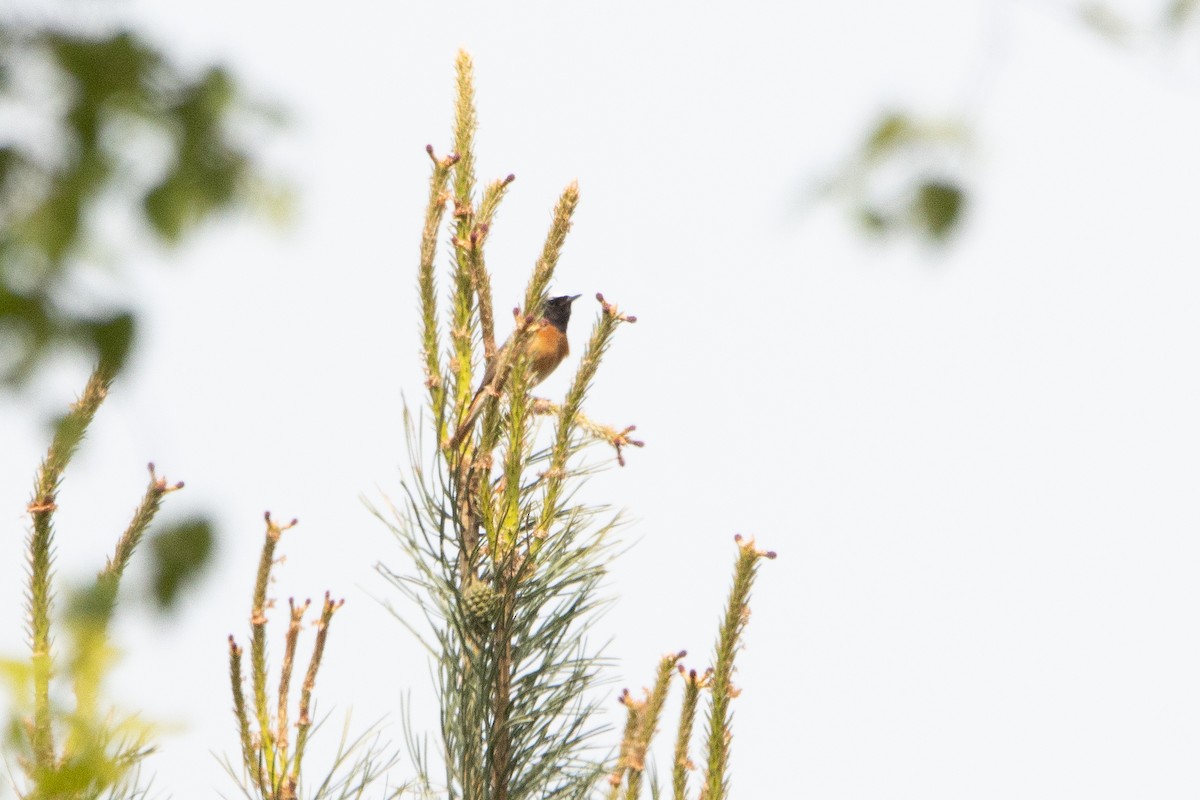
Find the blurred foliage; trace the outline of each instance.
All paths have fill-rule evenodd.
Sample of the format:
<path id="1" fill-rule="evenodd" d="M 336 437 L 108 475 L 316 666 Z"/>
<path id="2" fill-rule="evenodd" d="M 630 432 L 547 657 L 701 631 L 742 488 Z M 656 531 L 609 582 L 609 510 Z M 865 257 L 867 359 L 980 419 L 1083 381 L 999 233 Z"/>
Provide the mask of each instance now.
<path id="1" fill-rule="evenodd" d="M 149 542 L 152 560 L 152 591 L 153 599 L 161 610 L 168 610 L 174 607 L 181 590 L 193 582 L 211 561 L 214 539 L 211 522 L 203 518 L 191 518 L 178 523 L 155 535 Z"/>
<path id="2" fill-rule="evenodd" d="M 936 244 L 949 240 L 960 230 L 968 204 L 970 186 L 966 169 L 972 130 L 965 112 L 934 120 L 911 111 L 891 110 L 881 115 L 868 130 L 862 142 L 833 177 L 817 187 L 819 196 L 834 199 L 848 206 L 860 229 L 869 234 L 914 234 Z M 1114 46 L 1127 47 L 1166 40 L 1167 45 L 1200 19 L 1200 0 L 1159 0 L 1158 11 L 1137 19 L 1105 2 L 1086 1 L 1065 6 L 1068 14 L 1081 27 Z M 1055 5 L 1046 11 L 1064 10 Z"/>
<path id="3" fill-rule="evenodd" d="M 1175 0 L 1169 4 L 1165 18 L 1166 25 L 1169 29 L 1178 30 L 1197 17 L 1197 12 L 1200 8 L 1200 0 Z"/>
<path id="4" fill-rule="evenodd" d="M 57 729 L 67 744 L 55 759 L 39 762 L 31 747 L 24 722 L 34 713 L 29 699 L 32 695 L 33 671 L 28 662 L 17 659 L 1 659 L 0 674 L 9 699 L 15 704 L 4 730 L 3 751 L 16 789 L 16 768 L 24 774 L 19 797 L 40 800 L 64 798 L 119 800 L 146 796 L 147 787 L 141 782 L 140 763 L 155 750 L 152 742 L 153 728 L 133 715 L 120 714 L 109 708 L 90 709 L 88 714 L 56 702 L 50 710 Z M 111 648 L 97 644 L 93 637 L 99 622 L 74 620 L 68 616 L 66 629 L 69 636 L 68 647 L 75 657 L 68 660 L 64 679 L 78 686 L 80 675 L 106 675 L 113 665 L 115 654 Z"/>
<path id="5" fill-rule="evenodd" d="M 261 176 L 250 149 L 235 135 L 235 122 L 267 120 L 269 115 L 240 102 L 237 82 L 227 69 L 217 66 L 193 75 L 172 63 L 160 47 L 133 31 L 82 32 L 44 24 L 0 20 L 0 384 L 19 386 L 61 345 L 77 348 L 120 367 L 137 335 L 136 313 L 88 295 L 80 283 L 87 273 L 102 268 L 120 246 L 104 237 L 111 211 L 128 214 L 162 243 L 173 246 L 214 213 L 249 205 L 264 206 L 284 195 Z"/>
<path id="6" fill-rule="evenodd" d="M 964 124 L 955 120 L 920 120 L 899 112 L 888 112 L 881 116 L 858 149 L 835 177 L 823 187 L 823 193 L 841 197 L 851 206 L 863 230 L 879 235 L 896 230 L 915 230 L 934 242 L 946 239 L 959 223 L 964 212 L 965 198 L 960 172 L 968 144 L 968 133 Z"/>
<path id="7" fill-rule="evenodd" d="M 92 626 L 107 625 L 114 613 L 117 596 L 117 585 L 108 581 L 95 581 L 86 585 L 77 587 L 67 595 L 66 618 L 70 625 L 88 627 Z"/>
<path id="8" fill-rule="evenodd" d="M 1077 12 L 1080 22 L 1095 33 L 1115 44 L 1125 44 L 1129 42 L 1133 32 L 1133 28 L 1127 20 L 1106 4 L 1097 2 L 1081 4 Z"/>
<path id="9" fill-rule="evenodd" d="M 144 796 L 138 773 L 139 764 L 152 750 L 152 730 L 134 716 L 120 716 L 105 698 L 104 685 L 118 657 L 110 635 L 122 576 L 167 496 L 183 487 L 182 483 L 172 484 L 149 467 L 149 478 L 142 498 L 97 577 L 64 593 L 54 567 L 60 541 L 54 521 L 64 474 L 110 388 L 113 374 L 103 363 L 93 373 L 81 395 L 57 426 L 45 458 L 35 474 L 34 490 L 27 509 L 32 523 L 26 542 L 25 614 L 29 651 L 28 657 L 0 659 L 0 675 L 8 685 L 6 734 L 0 749 L 17 795 L 29 799 L 56 798 L 83 800 Z M 66 595 L 65 607 L 59 607 L 57 598 Z"/>
<path id="10" fill-rule="evenodd" d="M 950 182 L 928 181 L 918 186 L 915 200 L 912 205 L 912 212 L 920 228 L 926 231 L 932 239 L 944 239 L 957 223 L 961 215 L 964 198 L 963 190 L 958 186 Z"/>

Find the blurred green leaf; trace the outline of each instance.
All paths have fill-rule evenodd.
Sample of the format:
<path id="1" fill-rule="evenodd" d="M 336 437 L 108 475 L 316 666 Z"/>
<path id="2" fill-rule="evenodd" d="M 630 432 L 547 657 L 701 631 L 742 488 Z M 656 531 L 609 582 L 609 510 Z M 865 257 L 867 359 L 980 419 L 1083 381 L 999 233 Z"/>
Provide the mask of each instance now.
<path id="1" fill-rule="evenodd" d="M 944 240 L 959 221 L 964 203 L 964 195 L 962 189 L 951 183 L 943 181 L 928 181 L 919 186 L 912 208 L 914 216 L 932 239 Z"/>
<path id="2" fill-rule="evenodd" d="M 85 323 L 85 328 L 100 362 L 110 367 L 114 373 L 122 368 L 130 351 L 136 330 L 134 316 L 130 313 L 126 312 L 117 314 L 109 318 Z"/>
<path id="3" fill-rule="evenodd" d="M 148 83 L 162 66 L 163 59 L 152 46 L 139 40 L 130 31 L 121 31 L 110 37 L 96 39 L 60 31 L 49 31 L 46 35 L 46 43 L 63 70 L 73 80 L 84 103 L 97 107 L 114 100 L 138 109 L 148 92 Z"/>
<path id="4" fill-rule="evenodd" d="M 232 208 L 268 206 L 260 200 L 277 196 L 252 154 L 229 133 L 232 115 L 267 121 L 281 117 L 243 103 L 236 78 L 219 65 L 195 74 L 178 68 L 157 43 L 126 29 L 99 35 L 0 18 L 0 57 L 5 79 L 22 73 L 8 68 L 25 62 L 49 66 L 53 73 L 32 87 L 15 78 L 0 83 L 0 102 L 66 109 L 61 118 L 49 120 L 51 134 L 36 147 L 17 136 L 0 147 L 0 359 L 0 382 L 19 386 L 58 347 L 82 348 L 98 359 L 122 364 L 136 341 L 136 320 L 126 309 L 107 307 L 80 309 L 61 301 L 75 274 L 93 268 L 92 252 L 112 252 L 114 246 L 94 222 L 98 205 L 128 205 L 163 242 L 178 245 L 196 225 L 221 212 Z M 170 145 L 158 174 L 139 174 L 117 167 L 144 158 L 126 132 L 131 124 Z M 62 153 L 54 157 L 32 153 Z"/>
<path id="5" fill-rule="evenodd" d="M 868 161 L 877 159 L 910 140 L 912 136 L 913 128 L 908 116 L 901 113 L 889 112 L 884 114 L 868 135 L 863 149 L 864 159 Z"/>
<path id="6" fill-rule="evenodd" d="M 28 376 L 45 350 L 55 328 L 50 322 L 44 299 L 37 297 L 28 297 L 9 290 L 4 285 L 0 285 L 0 337 L 4 346 L 0 351 L 4 356 L 4 361 L 0 363 L 0 380 L 9 383 L 22 383 Z"/>
<path id="7" fill-rule="evenodd" d="M 0 191 L 11 175 L 24 160 L 19 150 L 15 147 L 10 145 L 0 146 Z"/>
<path id="8" fill-rule="evenodd" d="M 185 92 L 172 110 L 180 124 L 174 130 L 179 156 L 172 168 L 158 185 L 151 188 L 144 198 L 143 205 L 147 218 L 157 233 L 169 242 L 175 242 L 190 228 L 214 211 L 232 204 L 249 175 L 249 162 L 245 156 L 225 146 L 220 130 L 223 118 L 234 99 L 234 84 L 226 71 L 214 68 Z"/>
<path id="9" fill-rule="evenodd" d="M 1196 13 L 1200 5 L 1200 1 L 1196 0 L 1175 0 L 1169 4 L 1167 11 L 1167 27 L 1174 29 L 1178 29 L 1185 25 Z"/>
<path id="10" fill-rule="evenodd" d="M 890 111 L 881 115 L 857 149 L 833 178 L 823 182 L 821 194 L 838 197 L 849 206 L 860 229 L 871 236 L 906 230 L 937 240 L 944 240 L 952 234 L 960 220 L 966 192 L 953 180 L 930 181 L 922 177 L 932 172 L 952 175 L 959 170 L 969 143 L 969 132 L 964 122 L 955 118 L 920 118 L 909 113 Z"/>
<path id="11" fill-rule="evenodd" d="M 881 234 L 887 231 L 890 225 L 890 220 L 878 210 L 870 207 L 861 207 L 858 213 L 858 220 L 860 224 L 868 233 Z"/>
<path id="12" fill-rule="evenodd" d="M 1087 27 L 1115 44 L 1124 44 L 1130 39 L 1131 27 L 1127 21 L 1106 4 L 1097 2 L 1083 4 L 1078 11 L 1080 19 Z"/>
<path id="13" fill-rule="evenodd" d="M 96 628 L 107 626 L 116 603 L 117 584 L 112 581 L 103 581 L 99 580 L 86 587 L 78 589 L 71 593 L 66 607 L 66 618 L 68 623 L 81 629 Z"/>
<path id="14" fill-rule="evenodd" d="M 206 519 L 194 518 L 179 523 L 154 536 L 150 543 L 152 563 L 152 584 L 154 600 L 162 611 L 171 609 L 177 601 L 181 589 L 196 579 L 211 560 L 214 543 L 211 523 Z"/>
<path id="15" fill-rule="evenodd" d="M 27 701 L 27 691 L 33 680 L 33 668 L 27 660 L 21 660 L 5 658 L 0 660 L 0 679 L 8 688 L 9 697 L 21 701 Z"/>

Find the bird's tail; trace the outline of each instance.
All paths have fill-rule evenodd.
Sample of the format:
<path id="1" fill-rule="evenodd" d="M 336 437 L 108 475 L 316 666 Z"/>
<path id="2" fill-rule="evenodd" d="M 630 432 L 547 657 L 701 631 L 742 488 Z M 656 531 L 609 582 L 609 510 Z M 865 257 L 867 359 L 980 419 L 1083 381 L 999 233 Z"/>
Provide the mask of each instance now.
<path id="1" fill-rule="evenodd" d="M 476 392 L 459 426 L 447 445 L 449 449 L 456 449 L 470 431 L 482 410 L 487 397 L 487 390 L 489 383 L 485 381 Z"/>

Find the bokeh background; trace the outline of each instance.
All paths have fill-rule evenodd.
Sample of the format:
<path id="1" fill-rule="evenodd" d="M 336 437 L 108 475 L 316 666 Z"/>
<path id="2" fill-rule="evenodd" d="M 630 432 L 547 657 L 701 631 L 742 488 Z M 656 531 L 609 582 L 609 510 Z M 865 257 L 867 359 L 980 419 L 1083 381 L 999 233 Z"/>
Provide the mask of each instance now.
<path id="1" fill-rule="evenodd" d="M 613 658 L 611 722 L 620 723 L 617 690 L 648 684 L 657 655 L 686 647 L 691 665 L 707 664 L 739 531 L 781 554 L 762 570 L 740 670 L 731 774 L 735 797 L 1195 797 L 1200 746 L 1200 374 L 1200 200 L 1200 31 L 1193 3 L 985 0 L 813 3 L 207 3 L 8 3 L 3 12 L 8 66 L 31 30 L 101 37 L 126 28 L 161 55 L 179 86 L 196 88 L 200 118 L 168 117 L 165 137 L 135 126 L 97 135 L 115 177 L 83 215 L 85 235 L 58 255 L 32 258 L 12 193 L 5 195 L 5 369 L 30 354 L 31 331 L 46 333 L 44 349 L 0 394 L 0 505 L 7 532 L 0 550 L 0 650 L 19 654 L 26 497 L 54 415 L 82 387 L 95 351 L 131 343 L 125 369 L 67 478 L 58 515 L 60 575 L 81 580 L 97 570 L 144 486 L 146 460 L 188 488 L 170 497 L 165 526 L 203 518 L 216 539 L 213 555 L 167 614 L 137 596 L 155 582 L 148 567 L 134 576 L 116 634 L 126 653 L 112 679 L 113 696 L 166 727 L 161 750 L 148 764 L 157 790 L 183 799 L 236 791 L 211 753 L 234 753 L 224 638 L 245 633 L 263 510 L 302 522 L 285 536 L 276 597 L 344 595 L 317 691 L 335 729 L 348 708 L 357 727 L 386 716 L 396 743 L 404 698 L 418 732 L 437 727 L 427 658 L 384 606 L 399 601 L 372 568 L 403 556 L 364 504 L 396 496 L 405 453 L 401 404 L 421 399 L 414 272 L 429 170 L 425 144 L 448 152 L 454 52 L 466 47 L 477 63 L 479 177 L 518 176 L 488 241 L 498 309 L 516 305 L 562 186 L 578 178 L 583 198 L 553 289 L 582 295 L 573 329 L 586 329 L 597 290 L 640 319 L 620 332 L 586 412 L 618 426 L 635 423 L 647 446 L 589 483 L 588 497 L 627 510 L 626 549 L 611 569 L 612 608 L 594 633 Z M 3 135 L 59 169 L 88 149 L 56 140 L 74 95 L 44 62 L 6 71 Z M 198 159 L 221 168 L 177 182 L 212 189 L 198 200 L 170 192 L 171 141 L 188 143 L 188 118 L 200 135 L 220 131 L 227 149 Z M 14 299 L 39 294 L 50 316 L 25 330 Z M 552 397 L 566 390 L 567 369 L 540 387 Z"/>

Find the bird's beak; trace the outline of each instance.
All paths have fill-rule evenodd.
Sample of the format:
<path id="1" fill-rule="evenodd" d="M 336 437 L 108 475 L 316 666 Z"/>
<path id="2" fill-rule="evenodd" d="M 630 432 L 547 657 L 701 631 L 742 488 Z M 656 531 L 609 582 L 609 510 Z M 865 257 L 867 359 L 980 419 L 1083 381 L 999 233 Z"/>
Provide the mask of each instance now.
<path id="1" fill-rule="evenodd" d="M 569 299 L 572 303 L 580 297 L 582 296 L 580 293 L 579 295 L 571 296 Z"/>

